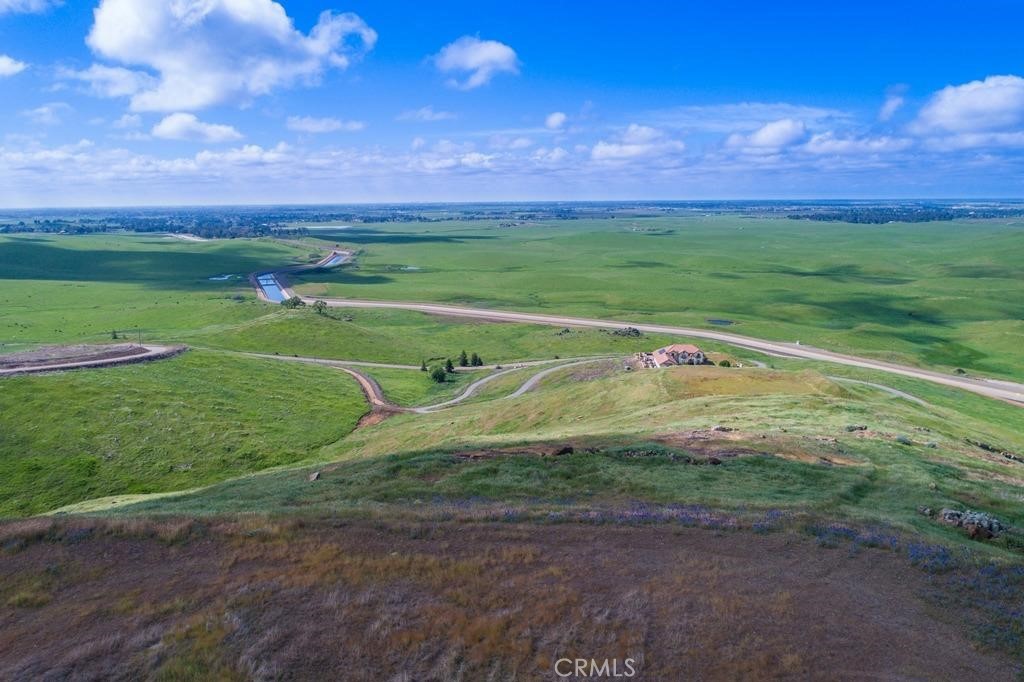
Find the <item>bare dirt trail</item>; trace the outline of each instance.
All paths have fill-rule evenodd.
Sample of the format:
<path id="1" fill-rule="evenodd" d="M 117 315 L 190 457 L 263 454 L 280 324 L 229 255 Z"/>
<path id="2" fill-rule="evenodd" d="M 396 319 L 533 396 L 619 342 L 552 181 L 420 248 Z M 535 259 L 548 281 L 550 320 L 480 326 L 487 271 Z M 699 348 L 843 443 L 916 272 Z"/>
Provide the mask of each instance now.
<path id="1" fill-rule="evenodd" d="M 505 397 L 512 398 L 520 396 L 532 389 L 541 379 L 555 371 L 568 367 L 610 359 L 611 356 L 532 361 L 517 363 L 510 367 L 501 369 L 497 366 L 488 366 L 472 369 L 457 367 L 456 372 L 467 372 L 485 370 L 497 370 L 470 384 L 456 397 L 431 405 L 412 407 L 404 407 L 389 401 L 378 383 L 370 376 L 354 368 L 359 367 L 397 369 L 420 371 L 419 366 L 358 361 L 337 360 L 300 356 L 288 356 L 254 353 L 239 353 L 247 356 L 268 359 L 324 365 L 344 371 L 356 379 L 372 408 L 377 412 L 427 414 L 454 406 L 473 396 L 480 388 L 501 377 L 528 367 L 556 365 L 532 375 L 519 389 Z"/>
<path id="2" fill-rule="evenodd" d="M 146 344 L 140 347 L 142 351 L 92 359 L 70 360 L 55 360 L 54 362 L 4 368 L 0 366 L 0 377 L 13 376 L 36 373 L 54 372 L 88 368 L 100 368 L 151 361 L 171 357 L 185 351 L 188 347 L 181 345 L 162 345 Z"/>

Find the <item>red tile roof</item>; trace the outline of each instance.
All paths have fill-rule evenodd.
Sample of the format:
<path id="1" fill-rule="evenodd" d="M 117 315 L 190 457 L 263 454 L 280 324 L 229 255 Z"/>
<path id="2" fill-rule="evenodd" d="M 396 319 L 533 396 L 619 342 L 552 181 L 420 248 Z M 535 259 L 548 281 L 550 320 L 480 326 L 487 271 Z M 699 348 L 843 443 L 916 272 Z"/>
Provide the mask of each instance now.
<path id="1" fill-rule="evenodd" d="M 691 344 L 673 344 L 659 350 L 661 350 L 667 353 L 684 353 L 693 354 L 701 352 L 700 348 Z"/>

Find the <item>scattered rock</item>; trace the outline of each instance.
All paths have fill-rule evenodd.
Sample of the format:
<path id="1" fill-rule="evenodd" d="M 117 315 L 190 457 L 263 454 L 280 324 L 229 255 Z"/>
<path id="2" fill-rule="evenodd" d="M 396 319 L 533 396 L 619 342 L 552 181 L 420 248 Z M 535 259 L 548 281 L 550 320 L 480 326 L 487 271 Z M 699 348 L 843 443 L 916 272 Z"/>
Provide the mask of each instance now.
<path id="1" fill-rule="evenodd" d="M 717 425 L 712 428 L 712 431 L 717 432 L 731 432 L 735 429 L 722 425 Z"/>
<path id="2" fill-rule="evenodd" d="M 715 457 L 710 457 L 706 460 L 708 464 L 716 466 L 721 464 L 722 462 L 719 458 Z"/>
<path id="3" fill-rule="evenodd" d="M 894 440 L 898 443 L 902 445 L 909 446 L 915 445 L 911 438 L 905 435 L 897 435 Z"/>
<path id="4" fill-rule="evenodd" d="M 1000 453 L 1001 449 L 997 447 L 985 442 L 979 441 L 969 438 L 964 438 L 965 442 L 969 444 L 977 447 L 988 452 L 995 453 Z"/>
<path id="5" fill-rule="evenodd" d="M 629 337 L 638 338 L 643 336 L 642 332 L 638 329 L 633 327 L 624 327 L 626 328 L 616 329 L 612 332 L 613 335 Z"/>
<path id="6" fill-rule="evenodd" d="M 925 444 L 925 448 L 926 447 L 930 449 L 934 449 L 938 448 L 938 444 L 934 441 L 930 441 Z"/>
<path id="7" fill-rule="evenodd" d="M 845 429 L 847 432 L 864 431 L 868 430 L 866 425 L 852 424 L 846 426 Z"/>
<path id="8" fill-rule="evenodd" d="M 834 445 L 838 443 L 838 440 L 833 437 L 819 436 L 814 438 L 819 442 L 826 444 Z"/>
<path id="9" fill-rule="evenodd" d="M 948 509 L 942 509 L 938 518 L 944 523 L 957 527 L 963 528 L 972 539 L 989 539 L 999 535 L 1007 530 L 1008 526 L 995 517 L 983 512 L 969 510 L 963 511 Z"/>
<path id="10" fill-rule="evenodd" d="M 918 506 L 917 509 L 918 513 L 925 516 L 930 517 L 934 516 L 934 512 L 931 508 L 924 506 Z"/>
<path id="11" fill-rule="evenodd" d="M 970 524 L 966 523 L 962 525 L 971 539 L 975 539 L 986 540 L 995 537 L 995 534 L 987 528 L 977 524 Z"/>
<path id="12" fill-rule="evenodd" d="M 928 486 L 930 490 L 937 490 L 937 484 L 933 482 L 930 482 Z"/>
<path id="13" fill-rule="evenodd" d="M 314 482 L 319 480 L 321 475 L 321 472 L 317 471 L 315 471 L 308 476 L 308 481 L 310 482 Z"/>

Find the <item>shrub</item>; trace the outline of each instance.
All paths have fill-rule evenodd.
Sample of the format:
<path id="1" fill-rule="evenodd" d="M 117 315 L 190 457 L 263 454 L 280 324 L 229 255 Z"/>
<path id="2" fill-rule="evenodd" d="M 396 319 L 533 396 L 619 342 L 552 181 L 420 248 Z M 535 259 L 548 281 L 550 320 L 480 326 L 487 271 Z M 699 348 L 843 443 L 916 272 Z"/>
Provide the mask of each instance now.
<path id="1" fill-rule="evenodd" d="M 728 360 L 723 360 L 719 362 L 719 366 L 721 367 L 725 367 L 727 368 L 732 366 L 730 361 Z"/>
<path id="2" fill-rule="evenodd" d="M 431 379 L 437 383 L 445 383 L 447 379 L 447 372 L 444 367 L 437 366 L 432 369 L 430 373 Z"/>

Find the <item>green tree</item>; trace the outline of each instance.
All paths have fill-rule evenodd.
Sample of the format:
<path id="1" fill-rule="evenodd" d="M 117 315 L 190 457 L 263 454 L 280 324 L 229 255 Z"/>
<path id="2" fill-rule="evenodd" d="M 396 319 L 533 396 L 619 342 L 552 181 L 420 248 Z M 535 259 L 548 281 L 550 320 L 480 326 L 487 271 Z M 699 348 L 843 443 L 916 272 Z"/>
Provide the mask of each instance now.
<path id="1" fill-rule="evenodd" d="M 325 315 L 328 307 L 325 301 L 321 300 L 316 300 L 312 306 L 313 310 L 320 315 Z"/>
<path id="2" fill-rule="evenodd" d="M 454 373 L 455 369 L 452 361 L 450 358 L 446 360 L 445 366 L 444 368 L 447 373 Z"/>
<path id="3" fill-rule="evenodd" d="M 484 365 L 482 358 L 475 352 L 473 352 L 470 361 L 471 366 L 480 367 Z"/>
<path id="4" fill-rule="evenodd" d="M 459 357 L 459 367 L 465 367 L 469 366 L 469 359 L 465 350 L 463 350 Z"/>
<path id="5" fill-rule="evenodd" d="M 433 381 L 437 383 L 445 383 L 447 380 L 447 374 L 446 369 L 440 366 L 436 366 L 430 371 L 430 376 Z"/>
<path id="6" fill-rule="evenodd" d="M 728 360 L 723 360 L 719 362 L 719 366 L 722 367 L 731 367 L 731 362 Z"/>
<path id="7" fill-rule="evenodd" d="M 112 333 L 112 337 L 110 337 L 114 340 L 118 340 L 119 338 L 117 330 L 113 330 Z"/>
<path id="8" fill-rule="evenodd" d="M 287 308 L 292 309 L 303 307 L 307 304 L 298 296 L 294 296 L 290 298 L 281 302 L 281 305 Z"/>

